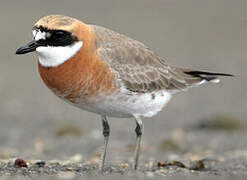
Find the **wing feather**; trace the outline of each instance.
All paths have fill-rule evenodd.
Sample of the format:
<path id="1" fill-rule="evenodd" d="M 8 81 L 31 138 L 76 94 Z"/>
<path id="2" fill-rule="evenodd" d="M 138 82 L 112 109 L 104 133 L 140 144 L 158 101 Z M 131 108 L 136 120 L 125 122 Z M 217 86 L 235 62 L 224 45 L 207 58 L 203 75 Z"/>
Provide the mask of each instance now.
<path id="1" fill-rule="evenodd" d="M 164 59 L 156 55 L 156 54 L 143 44 L 126 36 L 96 25 L 92 25 L 93 28 L 97 37 L 98 54 L 103 61 L 107 62 L 111 69 L 116 72 L 119 78 L 124 84 L 127 89 L 133 92 L 143 93 L 156 91 L 164 89 L 169 90 L 182 90 L 187 88 L 189 84 L 184 77 L 184 73 L 177 68 L 172 67 L 167 64 Z M 188 77 L 194 82 L 200 82 L 201 79 L 197 77 Z"/>

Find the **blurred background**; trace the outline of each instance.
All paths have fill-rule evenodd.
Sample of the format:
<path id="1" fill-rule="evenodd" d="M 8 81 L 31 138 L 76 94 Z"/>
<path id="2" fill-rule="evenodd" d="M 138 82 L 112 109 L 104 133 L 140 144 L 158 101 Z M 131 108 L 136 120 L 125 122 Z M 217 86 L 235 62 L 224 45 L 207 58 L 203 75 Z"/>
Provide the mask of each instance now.
<path id="1" fill-rule="evenodd" d="M 191 89 L 185 93 L 180 93 L 174 96 L 166 108 L 155 117 L 148 119 L 144 119 L 145 133 L 144 132 L 141 160 L 156 159 L 171 159 L 176 155 L 199 154 L 203 156 L 233 152 L 240 150 L 246 152 L 247 147 L 245 126 L 247 114 L 246 108 L 247 104 L 246 97 L 247 86 L 246 82 L 247 74 L 246 68 L 247 64 L 247 19 L 247 0 L 185 0 L 106 0 L 102 1 L 94 0 L 87 1 L 79 0 L 68 1 L 64 0 L 44 0 L 40 1 L 26 0 L 19 1 L 13 0 L 0 2 L 0 40 L 0 54 L 0 158 L 5 159 L 15 157 L 46 160 L 75 158 L 85 160 L 97 161 L 99 149 L 103 144 L 103 138 L 101 134 L 101 122 L 99 116 L 76 108 L 67 104 L 52 94 L 40 79 L 37 67 L 37 57 L 35 53 L 21 56 L 15 55 L 16 49 L 30 41 L 32 37 L 31 32 L 33 24 L 45 15 L 54 14 L 61 14 L 74 17 L 87 23 L 101 25 L 129 36 L 144 43 L 162 57 L 168 58 L 168 63 L 175 65 L 204 70 L 235 74 L 236 78 L 222 78 L 220 84 L 208 84 L 204 86 Z M 107 156 L 107 161 L 127 160 L 133 156 L 133 146 L 135 142 L 135 122 L 131 119 L 124 119 L 110 118 L 111 133 L 109 149 L 111 156 Z"/>

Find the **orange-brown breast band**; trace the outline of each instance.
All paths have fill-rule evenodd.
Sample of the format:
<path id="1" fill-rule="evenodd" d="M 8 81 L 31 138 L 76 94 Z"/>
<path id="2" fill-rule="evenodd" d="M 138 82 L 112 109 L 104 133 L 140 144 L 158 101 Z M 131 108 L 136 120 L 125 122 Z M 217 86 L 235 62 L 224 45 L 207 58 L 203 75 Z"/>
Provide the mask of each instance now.
<path id="1" fill-rule="evenodd" d="M 46 85 L 56 94 L 63 97 L 68 99 L 73 102 L 77 98 L 84 99 L 86 100 L 96 95 L 103 94 L 103 96 L 108 95 L 119 90 L 116 83 L 115 79 L 115 75 L 113 71 L 109 68 L 108 64 L 100 59 L 98 55 L 97 50 L 96 35 L 91 27 L 79 21 L 74 24 L 73 31 L 80 41 L 83 41 L 83 45 L 77 54 L 68 60 L 64 63 L 56 67 L 48 68 L 44 67 L 39 64 L 39 70 L 41 77 Z"/>

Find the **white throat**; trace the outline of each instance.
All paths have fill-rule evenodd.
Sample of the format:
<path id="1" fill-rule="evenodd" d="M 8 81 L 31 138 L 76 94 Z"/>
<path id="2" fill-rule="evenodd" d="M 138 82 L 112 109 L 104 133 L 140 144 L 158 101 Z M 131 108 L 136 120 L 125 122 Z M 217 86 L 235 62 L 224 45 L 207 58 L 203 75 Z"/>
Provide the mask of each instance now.
<path id="1" fill-rule="evenodd" d="M 62 64 L 66 61 L 72 57 L 79 51 L 83 44 L 83 43 L 84 42 L 80 41 L 78 42 L 77 42 L 72 45 L 63 47 L 64 46 L 42 46 L 37 48 L 36 51 L 39 57 L 39 62 L 42 66 L 47 67 L 54 67 L 58 66 Z"/>
<path id="2" fill-rule="evenodd" d="M 54 67 L 58 66 L 62 64 L 66 61 L 68 60 L 76 54 L 80 49 L 83 45 L 83 41 L 79 41 L 69 46 L 41 46 L 35 49 L 39 57 L 39 62 L 42 66 L 47 67 Z M 45 39 L 44 40 L 50 36 L 50 33 L 48 32 L 41 32 L 41 31 L 37 29 L 32 31 L 33 35 L 33 39 L 34 39 L 37 41 L 43 39 Z"/>

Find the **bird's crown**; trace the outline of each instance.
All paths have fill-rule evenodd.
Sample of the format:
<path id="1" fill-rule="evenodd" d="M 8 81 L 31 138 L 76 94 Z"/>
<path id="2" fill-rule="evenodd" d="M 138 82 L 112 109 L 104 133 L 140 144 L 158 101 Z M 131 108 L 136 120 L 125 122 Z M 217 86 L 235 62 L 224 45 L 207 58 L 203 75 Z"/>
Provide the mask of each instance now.
<path id="1" fill-rule="evenodd" d="M 73 25 L 75 25 L 79 21 L 75 19 L 67 16 L 59 15 L 50 15 L 42 18 L 36 23 L 35 22 L 34 28 L 43 28 L 51 30 L 60 30 L 71 31 L 73 29 Z"/>

